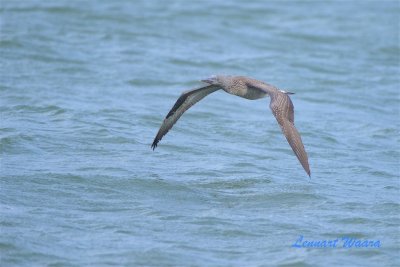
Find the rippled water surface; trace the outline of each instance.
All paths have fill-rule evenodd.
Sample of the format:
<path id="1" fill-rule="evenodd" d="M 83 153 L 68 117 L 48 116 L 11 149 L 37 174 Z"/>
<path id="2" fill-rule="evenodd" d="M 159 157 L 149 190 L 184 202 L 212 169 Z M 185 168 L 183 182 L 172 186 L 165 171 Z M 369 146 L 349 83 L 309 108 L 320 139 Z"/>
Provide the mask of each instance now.
<path id="1" fill-rule="evenodd" d="M 104 266 L 108 265 L 149 266 L 399 266 L 400 234 L 399 168 L 400 164 L 399 111 L 400 58 L 399 45 L 400 5 L 398 1 L 298 1 L 133 1 L 2 1 L 0 19 L 0 139 L 1 162 L 0 199 L 0 262 L 2 266 Z M 297 125 L 310 158 L 312 178 L 308 177 L 293 154 L 269 109 L 269 99 L 250 101 L 219 92 L 212 94 L 187 112 L 153 152 L 150 145 L 163 119 L 182 91 L 202 85 L 199 80 L 215 73 L 248 75 L 292 91 Z M 311 241 L 340 239 L 345 236 L 380 242 L 380 248 L 297 248 L 292 246 L 300 236 Z"/>

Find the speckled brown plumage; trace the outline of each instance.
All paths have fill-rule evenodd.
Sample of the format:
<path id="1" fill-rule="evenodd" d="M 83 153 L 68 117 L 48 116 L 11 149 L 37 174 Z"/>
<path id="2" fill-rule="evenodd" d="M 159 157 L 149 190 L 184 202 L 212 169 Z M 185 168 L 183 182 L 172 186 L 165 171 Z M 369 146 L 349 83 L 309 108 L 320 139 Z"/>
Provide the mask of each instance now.
<path id="1" fill-rule="evenodd" d="M 299 134 L 294 124 L 294 109 L 293 104 L 288 94 L 293 94 L 281 90 L 271 85 L 248 77 L 240 76 L 230 76 L 218 75 L 202 81 L 209 84 L 209 85 L 183 93 L 169 112 L 163 122 L 152 144 L 153 151 L 157 147 L 158 143 L 162 138 L 172 127 L 185 111 L 209 94 L 221 89 L 228 93 L 252 100 L 262 98 L 269 95 L 271 99 L 270 104 L 271 110 L 288 142 L 307 174 L 311 176 L 310 168 L 308 161 L 308 157 Z"/>

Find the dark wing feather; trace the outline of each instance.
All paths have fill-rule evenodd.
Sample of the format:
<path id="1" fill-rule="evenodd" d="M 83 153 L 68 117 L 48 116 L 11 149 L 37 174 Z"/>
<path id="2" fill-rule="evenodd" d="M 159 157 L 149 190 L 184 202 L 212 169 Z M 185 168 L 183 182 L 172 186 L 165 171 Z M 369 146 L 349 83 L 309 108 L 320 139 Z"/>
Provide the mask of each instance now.
<path id="1" fill-rule="evenodd" d="M 310 169 L 308 161 L 308 157 L 303 144 L 301 137 L 294 124 L 294 109 L 293 104 L 289 96 L 281 92 L 277 91 L 270 95 L 271 97 L 270 107 L 288 142 L 301 164 L 309 176 L 311 175 Z"/>
<path id="2" fill-rule="evenodd" d="M 220 89 L 218 86 L 213 85 L 209 85 L 203 87 L 185 92 L 180 96 L 172 108 L 167 115 L 162 124 L 151 146 L 153 150 L 156 148 L 158 143 L 162 138 L 173 126 L 186 110 L 187 110 L 196 103 L 202 99 L 206 96 Z"/>

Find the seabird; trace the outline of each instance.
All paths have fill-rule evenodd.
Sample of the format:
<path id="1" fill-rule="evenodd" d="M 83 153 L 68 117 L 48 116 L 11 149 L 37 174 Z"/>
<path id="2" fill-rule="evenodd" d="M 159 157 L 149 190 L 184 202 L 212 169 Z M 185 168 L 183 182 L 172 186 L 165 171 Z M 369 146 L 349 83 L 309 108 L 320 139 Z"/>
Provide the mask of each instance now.
<path id="1" fill-rule="evenodd" d="M 199 88 L 184 92 L 178 99 L 164 120 L 151 146 L 153 150 L 155 149 L 162 138 L 172 127 L 182 115 L 187 110 L 196 103 L 208 95 L 218 90 L 222 89 L 226 92 L 240 97 L 252 100 L 259 99 L 268 96 L 270 97 L 270 108 L 288 142 L 307 174 L 311 176 L 307 153 L 302 142 L 301 137 L 294 124 L 294 107 L 289 95 L 293 93 L 280 90 L 274 86 L 252 78 L 241 76 L 216 75 L 202 81 L 208 85 Z"/>

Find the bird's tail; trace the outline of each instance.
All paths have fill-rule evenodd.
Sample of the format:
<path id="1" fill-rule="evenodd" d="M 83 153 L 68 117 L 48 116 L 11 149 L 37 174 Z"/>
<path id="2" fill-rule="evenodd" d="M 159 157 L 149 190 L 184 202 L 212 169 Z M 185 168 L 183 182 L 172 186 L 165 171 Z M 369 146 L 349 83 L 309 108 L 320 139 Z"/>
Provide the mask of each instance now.
<path id="1" fill-rule="evenodd" d="M 288 95 L 295 94 L 295 93 L 282 90 L 279 90 L 279 91 Z"/>

